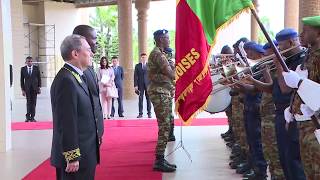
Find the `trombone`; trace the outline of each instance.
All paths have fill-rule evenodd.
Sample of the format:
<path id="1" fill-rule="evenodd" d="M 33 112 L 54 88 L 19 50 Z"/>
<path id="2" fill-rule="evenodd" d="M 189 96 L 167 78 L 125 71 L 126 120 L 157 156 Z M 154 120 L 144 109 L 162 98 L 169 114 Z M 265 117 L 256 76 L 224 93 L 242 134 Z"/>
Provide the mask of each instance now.
<path id="1" fill-rule="evenodd" d="M 276 69 L 273 60 L 276 57 L 275 54 L 272 54 L 256 60 L 247 59 L 249 66 L 244 66 L 243 63 L 239 62 L 233 62 L 232 64 L 226 65 L 221 65 L 223 66 L 218 68 L 223 70 L 222 74 L 225 77 L 213 82 L 213 86 L 219 84 L 223 84 L 228 81 L 232 81 L 234 83 L 227 84 L 223 86 L 213 90 L 211 94 L 214 94 L 218 92 L 234 85 L 238 83 L 242 80 L 244 79 L 245 75 L 249 73 L 250 74 L 254 77 L 260 75 L 261 75 L 264 70 L 264 68 L 262 67 L 269 66 L 271 71 Z M 296 46 L 289 48 L 280 52 L 280 54 L 283 54 L 288 52 L 298 47 L 299 46 Z M 301 51 L 300 51 L 295 54 L 294 54 L 286 59 L 290 59 L 290 57 L 294 56 L 299 53 L 301 53 Z M 302 51 L 307 51 L 307 48 L 302 48 Z"/>

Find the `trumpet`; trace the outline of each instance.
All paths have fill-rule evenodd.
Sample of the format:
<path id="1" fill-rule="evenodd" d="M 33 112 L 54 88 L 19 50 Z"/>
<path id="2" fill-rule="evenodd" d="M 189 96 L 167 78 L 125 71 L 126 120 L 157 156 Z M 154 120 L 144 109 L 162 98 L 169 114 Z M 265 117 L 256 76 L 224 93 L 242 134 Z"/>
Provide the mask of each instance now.
<path id="1" fill-rule="evenodd" d="M 213 85 L 221 84 L 225 84 L 223 86 L 213 90 L 211 94 L 214 94 L 218 92 L 234 85 L 241 82 L 241 80 L 244 80 L 246 74 L 250 74 L 254 77 L 261 75 L 265 69 L 266 66 L 268 66 L 271 72 L 277 68 L 274 64 L 273 60 L 276 56 L 274 54 L 255 60 L 247 59 L 249 66 L 244 66 L 243 63 L 239 62 L 234 62 L 231 64 L 220 67 L 220 69 L 223 69 L 223 78 L 218 79 L 217 81 L 213 82 Z M 291 50 L 298 47 L 299 46 L 295 46 L 282 51 L 279 53 L 283 54 L 290 51 Z M 301 53 L 301 51 L 287 58 L 288 59 L 290 59 L 290 57 L 294 56 L 299 53 Z M 234 83 L 226 84 L 224 83 L 227 82 L 230 81 Z M 307 49 L 303 47 L 302 51 L 307 51 Z"/>

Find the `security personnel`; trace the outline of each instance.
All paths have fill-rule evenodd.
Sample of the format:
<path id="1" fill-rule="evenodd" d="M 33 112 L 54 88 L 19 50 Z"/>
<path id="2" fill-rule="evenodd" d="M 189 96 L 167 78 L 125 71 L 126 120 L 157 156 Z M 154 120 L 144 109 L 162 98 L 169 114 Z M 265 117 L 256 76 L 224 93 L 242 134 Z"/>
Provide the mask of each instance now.
<path id="1" fill-rule="evenodd" d="M 299 135 L 298 130 L 295 122 L 290 123 L 289 127 L 287 132 L 285 125 L 284 112 L 285 108 L 289 106 L 292 93 L 292 90 L 285 85 L 281 76 L 281 66 L 276 59 L 274 62 L 277 68 L 277 77 L 273 78 L 273 101 L 275 104 L 276 115 L 275 119 L 276 127 L 276 131 L 280 160 L 283 169 L 287 180 L 304 180 L 305 176 L 302 167 L 300 155 L 299 140 L 298 141 Z M 302 63 L 305 57 L 305 53 L 300 45 L 298 34 L 295 30 L 288 28 L 282 30 L 276 34 L 276 39 L 279 44 L 279 48 L 281 51 L 291 48 L 291 49 L 283 55 L 287 58 L 286 63 L 290 69 L 295 69 L 298 65 Z"/>
<path id="2" fill-rule="evenodd" d="M 171 141 L 175 141 L 176 139 L 175 140 L 174 129 L 174 116 L 172 112 L 170 115 L 170 129 L 168 141 L 170 142 Z M 174 66 L 174 61 L 172 60 L 173 56 L 173 49 L 172 49 L 169 47 L 164 49 L 164 53 L 166 54 L 166 57 L 170 65 L 172 65 L 173 68 Z M 174 93 L 172 93 L 172 99 L 170 105 L 172 111 L 173 108 L 173 103 Z M 174 84 L 174 80 L 172 83 Z"/>
<path id="3" fill-rule="evenodd" d="M 304 65 L 304 68 L 297 68 L 296 73 L 292 71 L 289 73 L 283 72 L 284 79 L 287 85 L 292 88 L 298 88 L 298 93 L 294 93 L 293 97 L 293 101 L 290 107 L 285 110 L 286 121 L 289 121 L 294 119 L 297 123 L 299 131 L 299 138 L 302 162 L 307 179 L 320 179 L 320 144 L 317 140 L 315 134 L 319 128 L 319 121 L 315 111 L 319 111 L 319 102 L 311 103 L 316 101 L 310 99 L 317 99 L 317 95 L 319 88 L 311 88 L 316 87 L 316 83 L 320 83 L 320 16 L 314 16 L 312 17 L 307 17 L 302 19 L 303 29 L 300 37 L 303 44 L 309 46 L 309 53 Z M 316 95 L 311 98 L 310 95 Z M 310 86 L 307 84 L 315 84 Z"/>
<path id="4" fill-rule="evenodd" d="M 164 30 L 158 30 L 153 33 L 156 47 L 152 51 L 149 56 L 148 62 L 148 69 L 147 74 L 150 81 L 148 88 L 148 93 L 151 101 L 153 105 L 155 114 L 156 114 L 158 125 L 158 138 L 155 155 L 156 159 L 153 168 L 154 170 L 164 172 L 174 172 L 176 169 L 176 165 L 170 163 L 165 160 L 164 155 L 166 147 L 168 140 L 170 129 L 170 122 L 172 111 L 171 105 L 172 101 L 172 97 L 174 92 L 174 86 L 173 81 L 175 77 L 175 72 L 174 65 L 169 63 L 164 53 L 164 49 L 169 47 L 169 38 L 167 30 L 163 29 Z"/>
<path id="5" fill-rule="evenodd" d="M 249 80 L 251 80 L 257 89 L 263 92 L 262 95 L 260 110 L 261 118 L 261 136 L 264 155 L 268 163 L 271 176 L 271 180 L 280 180 L 285 179 L 284 173 L 279 159 L 279 154 L 277 144 L 276 132 L 275 127 L 275 110 L 272 95 L 272 90 L 273 84 L 272 79 L 275 73 L 271 72 L 268 67 L 259 67 L 264 69 L 262 70 L 263 76 L 261 80 L 255 80 L 250 76 Z M 262 47 L 265 51 L 264 55 L 267 56 L 274 54 L 269 43 L 267 43 Z M 278 45 L 277 41 L 273 41 L 276 46 Z"/>
<path id="6" fill-rule="evenodd" d="M 266 174 L 267 164 L 263 153 L 261 141 L 261 120 L 260 113 L 261 93 L 257 91 L 255 87 L 245 82 L 239 82 L 238 85 L 245 91 L 244 102 L 244 116 L 245 126 L 250 153 L 250 159 L 249 163 L 252 165 L 253 171 L 244 175 L 244 177 L 251 179 L 265 179 L 267 175 Z M 252 41 L 251 41 L 244 44 L 244 48 L 247 54 L 248 58 L 253 60 L 262 58 L 265 51 L 262 46 Z"/>

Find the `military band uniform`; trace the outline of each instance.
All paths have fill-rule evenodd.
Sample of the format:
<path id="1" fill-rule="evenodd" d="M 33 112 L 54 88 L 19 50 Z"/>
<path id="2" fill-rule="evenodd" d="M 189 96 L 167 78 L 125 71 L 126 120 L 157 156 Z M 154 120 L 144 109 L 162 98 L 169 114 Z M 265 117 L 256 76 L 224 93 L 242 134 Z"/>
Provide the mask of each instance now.
<path id="1" fill-rule="evenodd" d="M 279 151 L 279 156 L 281 165 L 287 180 L 306 180 L 301 161 L 300 153 L 299 140 L 299 134 L 296 122 L 291 122 L 288 127 L 288 131 L 286 128 L 286 124 L 284 116 L 284 112 L 285 108 L 289 106 L 291 98 L 292 93 L 282 93 L 278 82 L 278 78 L 275 76 L 273 79 L 273 89 L 272 91 L 273 101 L 275 105 L 275 126 L 276 130 L 277 144 Z M 288 62 L 296 62 L 292 64 L 288 64 L 288 68 L 295 68 L 293 66 L 297 66 L 296 64 L 302 63 L 304 57 L 304 53 L 298 53 L 297 55 L 292 57 L 288 59 Z"/>
<path id="2" fill-rule="evenodd" d="M 306 120 L 300 121 L 296 118 L 298 127 L 299 131 L 300 150 L 302 162 L 305 174 L 307 179 L 313 180 L 320 179 L 320 145 L 316 138 L 314 133 L 316 129 L 316 127 L 311 119 L 311 118 Z M 320 83 L 320 49 L 314 51 L 309 54 L 307 59 L 305 65 L 308 71 L 308 79 L 309 79 L 315 82 Z M 300 108 L 303 103 L 301 99 L 297 93 L 295 96 L 292 107 L 292 114 L 296 117 L 299 115 L 303 115 Z"/>
<path id="3" fill-rule="evenodd" d="M 269 170 L 271 175 L 271 179 L 281 180 L 285 180 L 285 178 L 279 158 L 279 154 L 277 144 L 276 134 L 275 127 L 275 111 L 273 102 L 272 98 L 272 94 L 266 93 L 264 92 L 262 95 L 260 111 L 261 117 L 261 137 L 264 156 L 269 166 Z"/>

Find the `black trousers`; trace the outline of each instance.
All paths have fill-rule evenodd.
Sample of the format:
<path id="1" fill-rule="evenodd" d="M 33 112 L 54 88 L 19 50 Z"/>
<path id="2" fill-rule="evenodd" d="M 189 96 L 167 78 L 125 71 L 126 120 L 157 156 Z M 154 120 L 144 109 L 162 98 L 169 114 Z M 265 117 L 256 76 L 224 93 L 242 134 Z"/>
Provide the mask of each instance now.
<path id="1" fill-rule="evenodd" d="M 144 88 L 140 88 L 139 91 L 140 91 L 139 98 L 139 115 L 142 115 L 143 113 L 143 99 L 144 95 L 145 95 L 147 103 L 147 113 L 150 114 L 151 114 L 151 102 L 149 98 L 149 96 L 147 92 L 147 88 L 145 86 Z"/>
<path id="2" fill-rule="evenodd" d="M 37 96 L 37 91 L 32 89 L 30 89 L 26 91 L 26 95 L 27 103 L 26 102 L 27 110 L 26 119 L 34 119 L 36 106 Z"/>
<path id="3" fill-rule="evenodd" d="M 73 173 L 69 173 L 65 172 L 65 169 L 61 168 L 56 168 L 56 179 L 59 180 L 94 180 L 95 174 L 95 170 L 96 166 L 92 166 L 94 167 L 88 167 L 80 169 L 77 172 Z"/>

